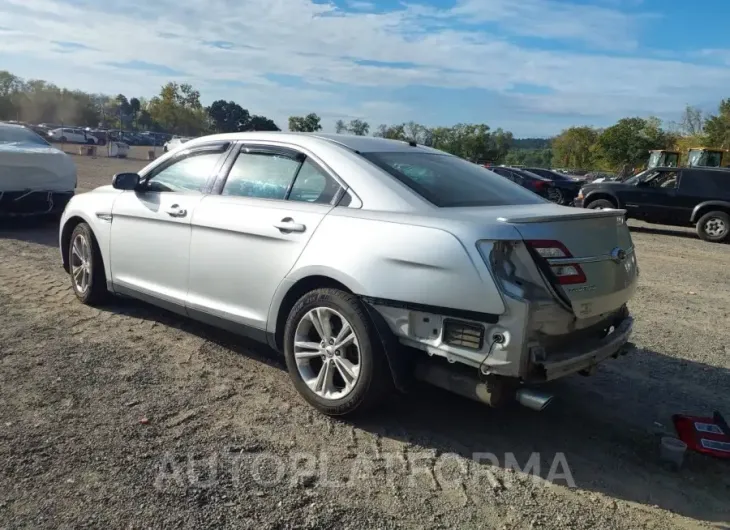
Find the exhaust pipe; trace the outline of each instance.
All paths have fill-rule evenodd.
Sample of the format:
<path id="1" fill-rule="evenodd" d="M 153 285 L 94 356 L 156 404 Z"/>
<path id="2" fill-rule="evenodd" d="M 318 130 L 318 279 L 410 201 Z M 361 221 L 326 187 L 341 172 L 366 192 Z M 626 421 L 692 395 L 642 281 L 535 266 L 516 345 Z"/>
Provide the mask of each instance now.
<path id="1" fill-rule="evenodd" d="M 415 374 L 417 379 L 478 402 L 494 407 L 498 407 L 505 404 L 514 398 L 522 405 L 537 411 L 543 410 L 553 398 L 551 394 L 546 394 L 527 388 L 520 388 L 515 392 L 513 384 L 506 380 L 499 378 L 483 381 L 470 374 L 456 371 L 435 363 L 419 362 L 416 367 Z"/>
<path id="2" fill-rule="evenodd" d="M 516 393 L 516 400 L 522 405 L 536 411 L 541 411 L 546 408 L 553 398 L 553 395 L 547 394 L 528 388 L 519 388 Z"/>

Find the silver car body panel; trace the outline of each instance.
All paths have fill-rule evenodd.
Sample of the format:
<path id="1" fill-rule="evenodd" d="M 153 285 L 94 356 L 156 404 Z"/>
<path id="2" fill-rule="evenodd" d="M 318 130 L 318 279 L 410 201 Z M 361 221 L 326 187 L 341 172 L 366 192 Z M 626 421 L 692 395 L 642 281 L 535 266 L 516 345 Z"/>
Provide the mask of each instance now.
<path id="1" fill-rule="evenodd" d="M 629 339 L 630 325 L 593 349 L 570 343 L 573 363 L 540 357 L 543 345 L 610 323 L 636 289 L 638 270 L 630 236 L 620 210 L 587 212 L 546 202 L 521 206 L 438 208 L 360 155 L 358 151 L 439 151 L 384 139 L 284 133 L 237 133 L 193 139 L 164 155 L 139 172 L 143 179 L 159 166 L 182 153 L 213 142 L 290 148 L 305 154 L 336 178 L 354 199 L 346 207 L 255 198 L 197 194 L 157 193 L 154 198 L 106 186 L 76 197 L 69 203 L 61 223 L 61 238 L 67 221 L 75 216 L 90 224 L 99 244 L 111 290 L 174 304 L 193 316 L 205 314 L 235 325 L 273 334 L 280 328 L 280 307 L 290 289 L 300 281 L 317 275 L 332 278 L 374 306 L 401 343 L 493 374 L 525 378 L 530 367 L 539 366 L 551 375 L 576 371 L 614 353 Z M 456 311 L 468 315 L 460 318 L 484 328 L 484 344 L 476 350 L 445 343 L 443 333 L 444 323 Z M 586 275 L 586 286 L 555 285 L 543 269 L 562 264 L 580 264 Z M 557 240 L 572 253 L 571 258 L 547 258 L 541 268 L 528 250 L 529 240 Z M 289 233 L 275 227 L 285 218 L 305 228 Z M 189 212 L 184 218 L 170 218 L 165 212 L 176 205 Z M 615 249 L 620 249 L 623 260 L 615 261 Z"/>

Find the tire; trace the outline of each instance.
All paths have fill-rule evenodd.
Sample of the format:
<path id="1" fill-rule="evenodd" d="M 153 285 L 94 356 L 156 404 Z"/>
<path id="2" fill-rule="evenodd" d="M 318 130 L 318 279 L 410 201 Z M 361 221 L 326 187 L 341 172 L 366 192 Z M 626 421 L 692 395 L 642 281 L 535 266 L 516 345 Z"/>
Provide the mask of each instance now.
<path id="1" fill-rule="evenodd" d="M 552 187 L 548 188 L 547 195 L 548 200 L 556 204 L 562 205 L 564 202 L 564 196 L 563 191 L 556 187 Z"/>
<path id="2" fill-rule="evenodd" d="M 721 242 L 727 240 L 730 233 L 730 215 L 723 211 L 711 211 L 702 216 L 698 221 L 696 225 L 696 230 L 698 235 L 702 240 L 710 242 Z"/>
<path id="3" fill-rule="evenodd" d="M 310 291 L 299 299 L 289 313 L 284 332 L 284 353 L 289 374 L 296 389 L 309 404 L 325 415 L 334 416 L 344 416 L 363 413 L 373 408 L 387 396 L 393 385 L 386 356 L 376 330 L 360 300 L 353 295 L 336 289 L 326 288 Z M 346 326 L 341 325 L 343 317 L 354 333 L 354 340 L 336 350 L 334 344 L 322 348 L 323 341 L 315 342 L 323 336 L 318 330 L 328 321 L 331 329 L 330 339 L 334 337 Z M 327 385 L 321 384 L 323 373 L 327 374 L 325 363 L 329 364 L 332 373 Z M 347 384 L 346 373 L 352 375 L 356 367 L 357 371 L 356 377 Z M 316 311 L 322 316 L 318 326 L 310 317 L 316 318 Z M 295 338 L 299 344 L 306 343 L 306 348 L 298 347 L 295 357 Z M 322 388 L 316 393 L 309 385 Z M 359 355 L 355 364 L 355 351 Z"/>
<path id="4" fill-rule="evenodd" d="M 64 143 L 67 142 L 67 138 L 64 136 L 62 136 L 59 138 L 60 142 Z"/>
<path id="5" fill-rule="evenodd" d="M 615 209 L 616 207 L 611 201 L 604 199 L 600 199 L 590 202 L 585 208 L 592 209 Z"/>
<path id="6" fill-rule="evenodd" d="M 74 292 L 81 302 L 88 305 L 99 305 L 108 298 L 104 266 L 98 244 L 89 225 L 82 222 L 76 226 L 69 241 L 68 252 L 69 274 Z M 79 273 L 86 278 L 86 289 L 76 275 L 77 273 L 76 267 L 83 263 L 87 264 L 87 271 Z"/>
<path id="7" fill-rule="evenodd" d="M 92 139 L 87 139 L 86 143 L 90 145 L 96 145 L 96 142 Z"/>

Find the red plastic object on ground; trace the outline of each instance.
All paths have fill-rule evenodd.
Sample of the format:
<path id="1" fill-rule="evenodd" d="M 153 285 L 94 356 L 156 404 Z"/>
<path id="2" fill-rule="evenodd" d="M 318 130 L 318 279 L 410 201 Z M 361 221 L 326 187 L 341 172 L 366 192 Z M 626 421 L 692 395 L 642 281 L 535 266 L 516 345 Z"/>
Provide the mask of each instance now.
<path id="1" fill-rule="evenodd" d="M 718 458 L 730 459 L 730 428 L 719 412 L 715 412 L 713 417 L 698 417 L 681 415 L 677 414 L 672 417 L 679 439 L 686 443 L 689 449 Z"/>

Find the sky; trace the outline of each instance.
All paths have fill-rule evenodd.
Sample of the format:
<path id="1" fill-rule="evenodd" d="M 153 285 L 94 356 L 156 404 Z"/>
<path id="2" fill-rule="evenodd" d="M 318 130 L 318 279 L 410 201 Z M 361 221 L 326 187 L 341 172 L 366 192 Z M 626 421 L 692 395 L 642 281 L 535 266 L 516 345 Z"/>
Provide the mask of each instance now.
<path id="1" fill-rule="evenodd" d="M 203 105 L 218 99 L 234 100 L 252 113 L 271 117 L 285 130 L 288 116 L 317 112 L 326 130 L 332 130 L 337 119 L 365 119 L 374 131 L 377 124 L 415 121 L 430 126 L 482 123 L 512 131 L 518 137 L 546 137 L 572 125 L 606 126 L 625 116 L 657 116 L 667 121 L 677 121 L 687 103 L 712 112 L 730 91 L 730 0 L 509 0 L 0 0 L 0 67 L 24 78 L 40 78 L 71 89 L 150 98 L 168 81 L 189 82 L 201 92 Z"/>

